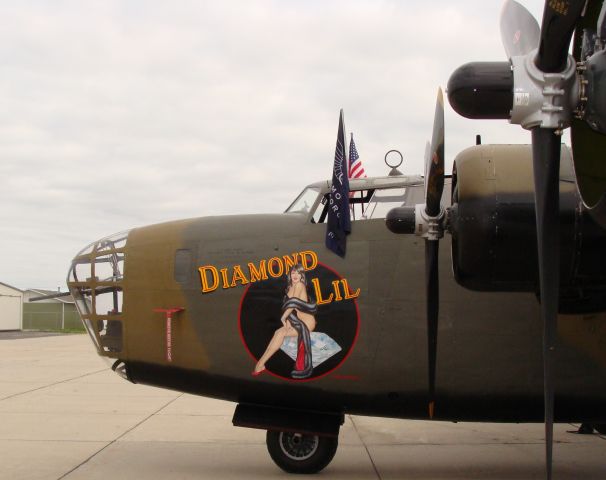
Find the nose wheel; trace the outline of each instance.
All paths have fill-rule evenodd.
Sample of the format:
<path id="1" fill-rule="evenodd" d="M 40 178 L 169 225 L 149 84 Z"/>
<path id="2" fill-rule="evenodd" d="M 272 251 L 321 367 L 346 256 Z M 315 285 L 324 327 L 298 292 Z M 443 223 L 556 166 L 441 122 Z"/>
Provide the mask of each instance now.
<path id="1" fill-rule="evenodd" d="M 267 431 L 266 442 L 269 453 L 272 459 L 280 468 L 289 473 L 310 474 L 319 472 L 329 464 L 335 455 L 338 445 L 338 438 L 279 431 Z"/>

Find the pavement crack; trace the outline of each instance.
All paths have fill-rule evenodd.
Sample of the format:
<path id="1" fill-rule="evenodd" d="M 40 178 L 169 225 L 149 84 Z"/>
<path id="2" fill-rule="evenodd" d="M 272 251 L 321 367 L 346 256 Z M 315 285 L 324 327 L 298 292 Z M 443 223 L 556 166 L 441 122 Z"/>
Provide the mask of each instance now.
<path id="1" fill-rule="evenodd" d="M 0 401 L 6 400 L 37 391 L 68 382 L 74 380 L 80 379 L 85 377 L 107 371 L 107 368 L 103 368 L 103 369 L 91 372 L 78 376 L 62 380 L 49 384 L 39 387 L 25 391 L 17 393 L 1 398 L 0 397 Z"/>
<path id="2" fill-rule="evenodd" d="M 371 455 L 367 445 L 363 438 L 362 437 L 359 432 L 356 424 L 353 417 L 350 415 L 348 415 L 352 423 L 354 429 L 356 433 L 360 439 L 365 449 L 370 461 L 377 478 L 380 480 L 382 480 L 382 478 L 374 461 Z"/>
<path id="3" fill-rule="evenodd" d="M 180 398 L 184 395 L 182 392 L 181 394 L 172 399 L 166 403 L 124 432 L 113 440 L 91 455 L 85 460 L 76 466 L 57 478 L 57 480 L 61 480 L 65 478 L 86 464 L 91 460 L 109 447 L 116 443 L 122 438 L 132 431 L 137 428 L 158 413 Z"/>

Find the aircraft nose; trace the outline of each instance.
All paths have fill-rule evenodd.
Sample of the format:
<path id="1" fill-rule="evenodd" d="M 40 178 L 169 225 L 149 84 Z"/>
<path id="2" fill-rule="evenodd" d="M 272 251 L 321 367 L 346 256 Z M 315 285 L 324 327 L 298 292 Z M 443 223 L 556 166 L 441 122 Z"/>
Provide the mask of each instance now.
<path id="1" fill-rule="evenodd" d="M 113 359 L 119 359 L 123 354 L 124 347 L 123 336 L 124 330 L 123 307 L 125 252 L 129 232 L 121 232 L 92 243 L 80 251 L 73 259 L 68 273 L 67 284 L 76 304 L 81 319 L 99 355 Z"/>

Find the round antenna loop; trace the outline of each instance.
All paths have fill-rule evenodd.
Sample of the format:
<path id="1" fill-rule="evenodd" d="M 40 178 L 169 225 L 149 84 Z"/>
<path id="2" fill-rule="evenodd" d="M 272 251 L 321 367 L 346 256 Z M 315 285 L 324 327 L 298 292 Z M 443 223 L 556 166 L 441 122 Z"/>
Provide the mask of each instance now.
<path id="1" fill-rule="evenodd" d="M 385 155 L 384 160 L 387 166 L 391 168 L 389 176 L 404 175 L 397 169 L 403 162 L 403 155 L 399 150 L 393 149 L 388 151 Z M 390 159 L 391 158 L 397 160 L 391 160 L 391 164 L 388 158 L 391 154 L 398 154 L 396 155 L 391 155 Z M 399 161 L 396 159 L 399 154 Z"/>

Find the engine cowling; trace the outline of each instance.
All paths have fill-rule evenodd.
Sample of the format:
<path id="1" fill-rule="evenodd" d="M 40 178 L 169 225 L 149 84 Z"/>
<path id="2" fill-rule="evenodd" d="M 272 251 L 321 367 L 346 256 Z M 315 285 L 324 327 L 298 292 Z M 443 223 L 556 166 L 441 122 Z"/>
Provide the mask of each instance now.
<path id="1" fill-rule="evenodd" d="M 469 289 L 479 291 L 510 292 L 518 291 L 539 292 L 532 164 L 532 153 L 529 145 L 481 145 L 466 149 L 456 157 L 453 172 L 452 207 L 450 211 L 450 227 L 453 239 L 452 244 L 453 269 L 457 283 Z M 584 208 L 576 186 L 570 149 L 562 144 L 560 176 L 560 313 L 582 313 L 606 310 L 606 231 L 597 225 Z"/>

